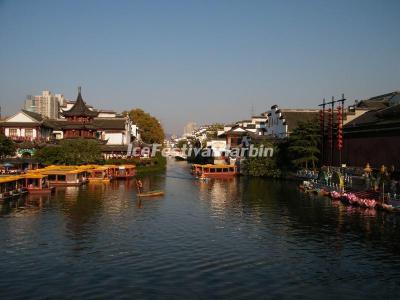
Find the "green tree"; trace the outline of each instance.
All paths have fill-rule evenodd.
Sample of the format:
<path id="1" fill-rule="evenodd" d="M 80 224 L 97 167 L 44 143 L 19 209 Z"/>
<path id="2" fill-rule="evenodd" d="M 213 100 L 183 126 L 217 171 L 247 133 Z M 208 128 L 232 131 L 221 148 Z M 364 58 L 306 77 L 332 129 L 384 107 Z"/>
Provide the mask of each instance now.
<path id="1" fill-rule="evenodd" d="M 35 157 L 39 159 L 42 163 L 47 164 L 56 164 L 75 165 L 84 164 L 99 163 L 103 162 L 103 159 L 99 142 L 97 140 L 87 139 L 67 139 L 60 141 L 59 145 L 50 145 L 43 148 L 39 150 L 35 153 Z"/>
<path id="2" fill-rule="evenodd" d="M 137 108 L 127 112 L 134 123 L 138 126 L 141 131 L 141 136 L 142 140 L 146 143 L 157 143 L 161 144 L 164 140 L 164 132 L 162 127 L 159 121 L 154 117 L 142 110 L 142 109 Z"/>
<path id="3" fill-rule="evenodd" d="M 219 130 L 223 130 L 224 126 L 225 125 L 218 123 L 216 123 L 209 126 L 208 127 L 206 133 L 207 137 L 207 141 L 208 141 L 212 139 L 217 138 L 217 135 Z"/>
<path id="4" fill-rule="evenodd" d="M 49 145 L 42 148 L 35 152 L 34 157 L 40 161 L 42 163 L 48 165 L 53 165 L 65 164 L 63 155 L 61 147 L 58 145 Z"/>
<path id="5" fill-rule="evenodd" d="M 273 148 L 273 157 L 265 156 L 267 157 L 261 156 L 253 157 L 249 157 L 243 160 L 241 166 L 241 173 L 245 175 L 278 178 L 282 176 L 282 172 L 280 166 L 278 165 L 279 149 L 275 142 L 265 142 L 259 143 L 254 145 L 254 147 L 260 147 L 261 143 L 265 148 Z"/>
<path id="6" fill-rule="evenodd" d="M 2 159 L 8 156 L 14 156 L 16 151 L 16 147 L 14 142 L 9 138 L 2 134 L 0 134 L 0 158 Z"/>
<path id="7" fill-rule="evenodd" d="M 319 161 L 318 157 L 320 152 L 319 148 L 320 144 L 320 132 L 319 124 L 316 119 L 304 122 L 299 122 L 297 127 L 293 131 L 290 135 L 288 141 L 288 148 L 289 154 L 291 158 L 292 163 L 297 167 L 303 167 L 307 168 L 311 165 L 314 169 Z"/>
<path id="8" fill-rule="evenodd" d="M 176 145 L 177 148 L 182 149 L 184 146 L 185 144 L 187 148 L 188 142 L 188 141 L 183 139 L 181 141 L 180 139 Z"/>

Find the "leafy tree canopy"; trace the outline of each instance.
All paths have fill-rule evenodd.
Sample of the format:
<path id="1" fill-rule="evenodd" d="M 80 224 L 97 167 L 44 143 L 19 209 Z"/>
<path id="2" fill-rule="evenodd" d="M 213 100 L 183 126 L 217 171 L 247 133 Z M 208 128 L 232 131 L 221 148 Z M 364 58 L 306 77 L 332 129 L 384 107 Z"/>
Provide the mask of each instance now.
<path id="1" fill-rule="evenodd" d="M 14 142 L 9 138 L 2 134 L 0 134 L 0 158 L 4 158 L 8 156 L 14 156 L 16 151 L 16 147 Z"/>
<path id="2" fill-rule="evenodd" d="M 142 109 L 137 108 L 127 112 L 132 120 L 138 126 L 141 131 L 141 136 L 142 140 L 146 143 L 157 143 L 161 144 L 164 140 L 164 132 L 162 127 L 159 121 L 154 117 L 142 110 Z"/>
<path id="3" fill-rule="evenodd" d="M 49 145 L 37 151 L 34 156 L 39 159 L 43 163 L 48 165 L 52 164 L 75 165 L 97 163 L 103 162 L 100 145 L 97 140 L 87 139 L 66 139 L 61 141 L 59 145 Z"/>

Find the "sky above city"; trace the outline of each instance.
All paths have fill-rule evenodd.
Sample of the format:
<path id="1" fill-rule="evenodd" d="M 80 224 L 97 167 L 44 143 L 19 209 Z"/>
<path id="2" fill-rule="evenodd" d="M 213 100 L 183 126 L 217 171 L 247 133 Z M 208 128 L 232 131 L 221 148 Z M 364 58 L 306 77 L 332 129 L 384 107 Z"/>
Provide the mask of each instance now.
<path id="1" fill-rule="evenodd" d="M 168 133 L 181 133 L 185 124 L 191 120 L 199 124 L 236 121 L 266 111 L 274 104 L 287 108 L 316 108 L 323 98 L 340 97 L 342 93 L 350 100 L 366 98 L 400 89 L 400 1 L 295 1 L 106 1 L 0 1 L 0 102 L 3 116 L 13 114 L 19 110 L 28 94 L 38 95 L 43 89 L 62 94 L 75 101 L 78 86 L 82 86 L 82 93 L 86 102 L 96 108 L 120 111 L 140 107 L 159 119 Z"/>

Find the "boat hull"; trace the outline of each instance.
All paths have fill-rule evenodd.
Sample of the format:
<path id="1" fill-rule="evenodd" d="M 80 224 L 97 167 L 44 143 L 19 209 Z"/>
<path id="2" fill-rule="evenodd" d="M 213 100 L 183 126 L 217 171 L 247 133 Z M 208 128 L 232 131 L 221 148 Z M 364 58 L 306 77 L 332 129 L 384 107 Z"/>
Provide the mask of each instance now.
<path id="1" fill-rule="evenodd" d="M 84 182 L 77 182 L 79 183 L 73 182 L 49 182 L 50 186 L 54 187 L 59 186 L 80 186 L 84 184 Z"/>
<path id="2" fill-rule="evenodd" d="M 131 179 L 136 175 L 118 175 L 117 174 L 116 179 Z"/>
<path id="3" fill-rule="evenodd" d="M 43 189 L 37 188 L 28 188 L 28 193 L 31 194 L 51 194 L 53 191 L 54 193 L 55 187 L 51 187 L 49 188 L 41 188 Z"/>
<path id="4" fill-rule="evenodd" d="M 146 192 L 138 193 L 137 196 L 140 197 L 155 197 L 162 196 L 164 195 L 164 191 L 148 191 L 150 192 Z"/>
<path id="5" fill-rule="evenodd" d="M 198 178 L 214 178 L 218 179 L 219 177 L 220 179 L 227 178 L 232 178 L 238 174 L 234 172 L 227 172 L 225 173 L 204 173 Z"/>
<path id="6" fill-rule="evenodd" d="M 91 184 L 96 183 L 110 183 L 111 180 L 109 178 L 107 179 L 89 179 L 89 183 Z"/>

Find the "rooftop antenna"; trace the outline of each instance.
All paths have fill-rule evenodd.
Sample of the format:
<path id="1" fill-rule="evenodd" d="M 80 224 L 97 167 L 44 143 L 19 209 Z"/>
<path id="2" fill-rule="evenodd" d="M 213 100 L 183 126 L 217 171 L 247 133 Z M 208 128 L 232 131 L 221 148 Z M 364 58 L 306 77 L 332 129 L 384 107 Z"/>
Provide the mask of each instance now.
<path id="1" fill-rule="evenodd" d="M 81 86 L 78 86 L 78 93 L 81 93 Z"/>
<path id="2" fill-rule="evenodd" d="M 255 115 L 254 114 L 254 106 L 252 103 L 251 108 L 251 116 Z"/>

